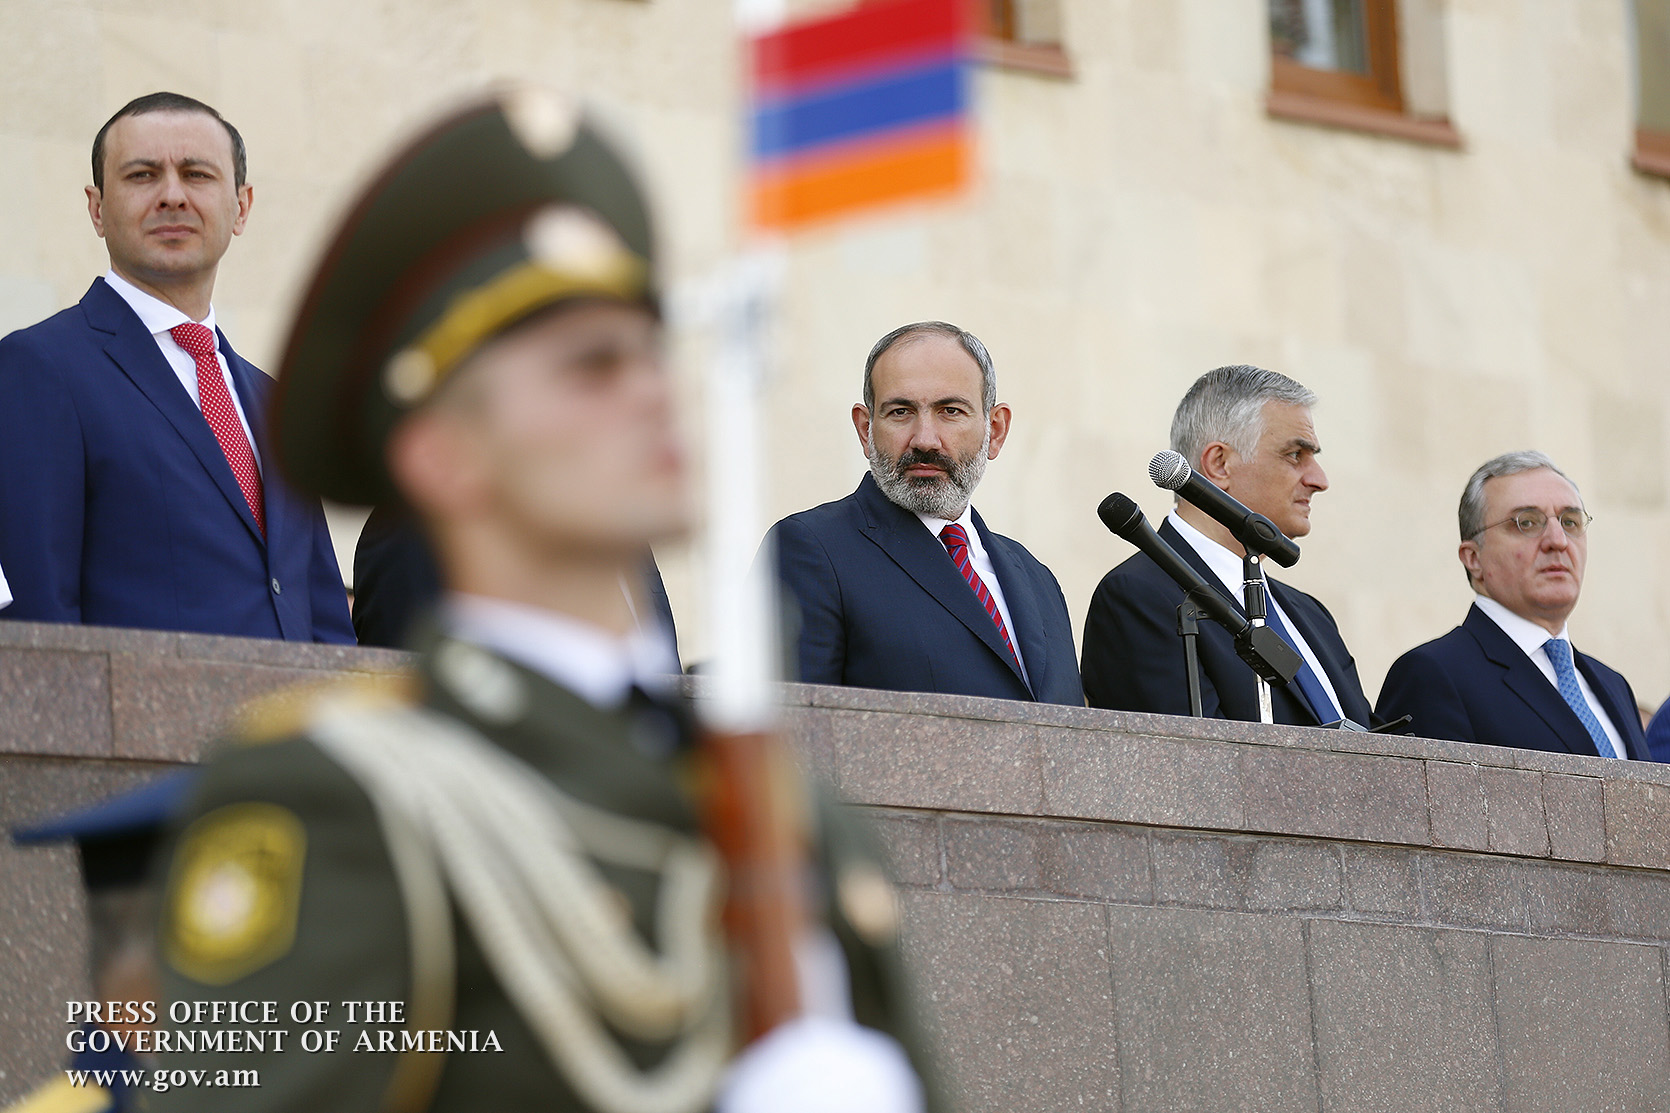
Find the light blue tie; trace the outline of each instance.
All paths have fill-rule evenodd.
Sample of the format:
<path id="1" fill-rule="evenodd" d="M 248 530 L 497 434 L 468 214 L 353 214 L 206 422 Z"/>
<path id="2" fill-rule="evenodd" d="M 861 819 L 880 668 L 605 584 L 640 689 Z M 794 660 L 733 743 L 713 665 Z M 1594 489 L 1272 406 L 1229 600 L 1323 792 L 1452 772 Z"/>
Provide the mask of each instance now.
<path id="1" fill-rule="evenodd" d="M 1616 758 L 1618 755 L 1604 729 L 1581 692 L 1569 642 L 1562 638 L 1551 638 L 1543 646 L 1554 668 L 1559 693 L 1587 730 L 1600 756 Z"/>
<path id="2" fill-rule="evenodd" d="M 1307 659 L 1300 653 L 1301 667 L 1295 678 L 1295 684 L 1320 724 L 1327 724 L 1343 718 L 1342 714 L 1333 704 L 1326 690 Z M 1268 600 L 1266 621 L 1295 651 L 1299 651 L 1296 639 L 1283 622 L 1272 599 Z"/>

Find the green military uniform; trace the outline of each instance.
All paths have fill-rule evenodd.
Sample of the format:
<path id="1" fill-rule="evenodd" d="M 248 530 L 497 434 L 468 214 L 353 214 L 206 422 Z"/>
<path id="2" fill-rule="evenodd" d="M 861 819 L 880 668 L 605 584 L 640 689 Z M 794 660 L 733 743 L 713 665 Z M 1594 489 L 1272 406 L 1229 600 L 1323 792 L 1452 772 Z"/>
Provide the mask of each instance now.
<path id="1" fill-rule="evenodd" d="M 416 922 L 432 915 L 421 893 L 403 892 L 397 853 L 436 856 L 424 833 L 383 819 L 364 786 L 331 753 L 345 731 L 412 730 L 411 708 L 347 694 L 320 699 L 303 731 L 263 739 L 259 722 L 211 765 L 193 803 L 172 871 L 163 946 L 167 1000 L 276 1000 L 291 1041 L 282 1053 L 169 1055 L 166 1067 L 214 1071 L 236 1066 L 260 1069 L 260 1089 L 181 1088 L 156 1100 L 162 1109 L 592 1109 L 546 1053 L 492 961 L 455 892 L 445 901 L 442 956 L 426 955 Z M 687 781 L 688 757 L 674 713 L 640 699 L 618 709 L 599 709 L 528 669 L 465 643 L 441 638 L 423 659 L 421 715 L 444 729 L 462 726 L 558 786 L 574 810 L 593 809 L 661 831 L 687 851 L 701 847 Z M 888 908 L 854 903 L 850 884 L 847 902 L 831 901 L 831 919 L 852 973 L 856 1020 L 903 1036 Z M 478 1048 L 491 1032 L 504 1052 L 372 1053 L 349 1050 L 360 1033 L 402 1026 L 347 1024 L 341 1001 L 404 1001 L 410 1028 L 475 1033 Z M 645 943 L 666 937 L 667 869 L 616 861 L 594 865 L 623 914 L 619 925 Z M 671 1038 L 633 1038 L 602 1027 L 639 1069 L 667 1062 L 677 1047 L 700 1058 L 701 1014 Z M 333 1053 L 300 1051 L 301 1026 L 284 1019 L 292 1002 L 332 1001 L 330 1027 L 343 1030 L 341 1049 Z M 852 833 L 835 824 L 826 876 L 876 876 Z M 706 1020 L 721 1025 L 719 1059 L 732 1051 L 723 1007 L 723 962 L 712 972 Z M 710 903 L 694 926 L 708 947 L 718 943 Z M 692 1085 L 711 1087 L 713 1078 L 694 1071 Z M 479 869 L 507 868 L 503 861 L 482 860 Z M 456 970 L 446 985 L 447 950 Z"/>
<path id="2" fill-rule="evenodd" d="M 259 1086 L 180 1085 L 152 1099 L 158 1110 L 586 1110 L 669 1113 L 707 1109 L 737 1042 L 730 1001 L 733 979 L 720 927 L 724 874 L 697 824 L 699 789 L 682 703 L 632 693 L 619 706 L 595 706 L 548 676 L 443 632 L 431 638 L 405 694 L 347 688 L 255 710 L 209 765 L 172 847 L 159 934 L 166 1002 L 276 1002 L 276 1022 L 162 1023 L 162 1028 L 284 1030 L 282 1049 L 189 1051 L 162 1056 L 164 1070 L 259 1070 Z M 600 296 L 654 303 L 647 214 L 628 173 L 592 129 L 544 105 L 500 99 L 450 119 L 401 154 L 361 201 L 326 256 L 289 343 L 273 423 L 278 461 L 302 488 L 346 501 L 385 501 L 395 494 L 379 456 L 388 432 L 484 339 L 560 298 Z M 891 891 L 860 838 L 825 808 L 816 824 L 820 884 L 812 902 L 846 957 L 854 1019 L 906 1043 Z M 345 1002 L 401 1002 L 402 1021 L 349 1022 Z M 336 1050 L 308 1050 L 302 1039 L 340 1030 Z M 330 1003 L 323 1021 L 306 1013 L 313 1002 Z"/>

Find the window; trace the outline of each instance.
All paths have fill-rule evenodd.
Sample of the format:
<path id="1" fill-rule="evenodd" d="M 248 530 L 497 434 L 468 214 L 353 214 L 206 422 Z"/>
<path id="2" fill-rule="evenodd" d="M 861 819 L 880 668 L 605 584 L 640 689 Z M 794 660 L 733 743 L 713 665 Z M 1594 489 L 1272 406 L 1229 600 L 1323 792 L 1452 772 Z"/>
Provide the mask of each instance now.
<path id="1" fill-rule="evenodd" d="M 1266 107 L 1273 116 L 1381 133 L 1448 146 L 1459 146 L 1459 138 L 1441 111 L 1432 111 L 1434 98 L 1428 89 L 1435 48 L 1442 51 L 1438 12 L 1430 0 L 1411 4 L 1417 15 L 1415 28 L 1400 27 L 1398 0 L 1267 0 L 1271 49 L 1271 88 Z M 1420 65 L 1419 98 L 1407 96 L 1405 45 L 1413 45 Z M 1441 84 L 1441 64 L 1436 66 Z"/>
<path id="2" fill-rule="evenodd" d="M 1062 77 L 1072 76 L 1070 61 L 1061 47 L 1061 0 L 981 0 L 984 21 L 978 55 L 983 61 L 1003 67 L 1026 70 Z"/>
<path id="3" fill-rule="evenodd" d="M 1643 172 L 1670 177 L 1670 0 L 1635 0 L 1635 49 L 1637 100 L 1634 166 Z"/>

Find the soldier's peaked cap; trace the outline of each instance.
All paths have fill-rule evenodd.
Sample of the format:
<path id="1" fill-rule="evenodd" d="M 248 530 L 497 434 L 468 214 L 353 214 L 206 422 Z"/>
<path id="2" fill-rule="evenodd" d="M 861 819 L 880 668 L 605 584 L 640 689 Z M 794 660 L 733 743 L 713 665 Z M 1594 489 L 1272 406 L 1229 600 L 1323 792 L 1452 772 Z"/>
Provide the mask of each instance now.
<path id="1" fill-rule="evenodd" d="M 335 234 L 301 304 L 282 358 L 271 414 L 273 447 L 282 471 L 301 491 L 362 506 L 397 499 L 384 459 L 386 437 L 405 412 L 423 403 L 482 342 L 549 305 L 577 297 L 600 296 L 654 303 L 653 241 L 647 207 L 627 164 L 577 106 L 543 89 L 505 90 L 451 115 L 399 151 L 360 196 Z"/>

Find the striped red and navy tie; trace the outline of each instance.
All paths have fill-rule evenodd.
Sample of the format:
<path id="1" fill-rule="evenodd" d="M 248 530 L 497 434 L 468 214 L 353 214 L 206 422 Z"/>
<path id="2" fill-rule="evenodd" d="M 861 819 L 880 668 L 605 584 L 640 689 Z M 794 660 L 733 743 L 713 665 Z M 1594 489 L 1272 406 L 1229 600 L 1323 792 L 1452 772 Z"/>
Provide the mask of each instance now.
<path id="1" fill-rule="evenodd" d="M 1019 663 L 1011 638 L 998 607 L 996 601 L 972 564 L 969 547 L 969 540 L 964 527 L 956 523 L 950 523 L 938 534 L 956 566 L 995 625 L 1004 644 L 1017 664 Z"/>

